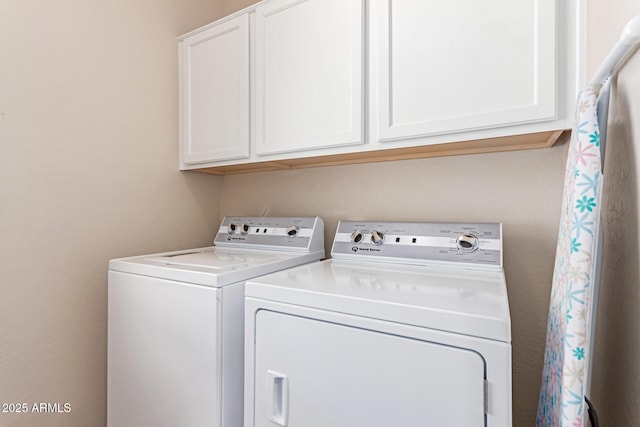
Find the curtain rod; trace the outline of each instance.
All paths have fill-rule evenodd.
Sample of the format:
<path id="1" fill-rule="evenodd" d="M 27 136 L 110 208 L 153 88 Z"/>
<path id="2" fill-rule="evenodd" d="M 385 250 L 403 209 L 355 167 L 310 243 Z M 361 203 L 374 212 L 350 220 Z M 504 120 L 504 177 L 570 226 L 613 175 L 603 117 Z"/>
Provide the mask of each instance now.
<path id="1" fill-rule="evenodd" d="M 631 19 L 627 24 L 623 30 L 620 38 L 609 53 L 605 58 L 599 68 L 590 82 L 591 85 L 597 88 L 608 78 L 617 72 L 618 70 L 631 55 L 640 43 L 640 15 Z"/>

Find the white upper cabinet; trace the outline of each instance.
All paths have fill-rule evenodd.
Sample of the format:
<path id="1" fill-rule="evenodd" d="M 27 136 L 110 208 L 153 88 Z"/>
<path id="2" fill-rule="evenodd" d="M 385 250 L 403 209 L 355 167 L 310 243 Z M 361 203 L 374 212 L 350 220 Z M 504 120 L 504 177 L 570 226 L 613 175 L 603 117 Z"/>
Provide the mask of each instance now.
<path id="1" fill-rule="evenodd" d="M 265 0 L 179 38 L 181 53 L 181 168 L 222 174 L 277 169 L 550 147 L 572 123 L 577 88 L 583 76 L 584 16 L 580 0 Z"/>
<path id="2" fill-rule="evenodd" d="M 256 7 L 255 98 L 256 105 L 255 130 L 256 154 L 261 155 L 301 151 L 322 147 L 334 147 L 363 143 L 364 25 L 364 0 L 272 0 L 261 3 Z"/>
<path id="3" fill-rule="evenodd" d="M 455 0 L 445 1 L 423 0 L 377 0 L 370 2 L 371 14 L 371 136 L 374 141 L 388 141 L 551 120 L 556 117 L 556 35 L 556 2 L 552 0 Z"/>
<path id="4" fill-rule="evenodd" d="M 246 13 L 185 38 L 180 44 L 181 66 L 180 132 L 181 140 L 181 168 L 187 168 L 191 165 L 230 159 L 249 158 L 250 115 L 249 36 L 249 21 Z"/>

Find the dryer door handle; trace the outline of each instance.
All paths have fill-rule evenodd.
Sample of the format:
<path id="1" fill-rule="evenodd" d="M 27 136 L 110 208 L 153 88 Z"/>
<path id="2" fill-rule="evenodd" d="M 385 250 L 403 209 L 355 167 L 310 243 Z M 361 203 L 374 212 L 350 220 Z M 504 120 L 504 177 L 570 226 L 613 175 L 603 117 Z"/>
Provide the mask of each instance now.
<path id="1" fill-rule="evenodd" d="M 289 382 L 287 376 L 270 370 L 268 369 L 267 374 L 268 412 L 267 416 L 269 420 L 283 427 L 287 426 L 288 421 L 289 403 Z"/>

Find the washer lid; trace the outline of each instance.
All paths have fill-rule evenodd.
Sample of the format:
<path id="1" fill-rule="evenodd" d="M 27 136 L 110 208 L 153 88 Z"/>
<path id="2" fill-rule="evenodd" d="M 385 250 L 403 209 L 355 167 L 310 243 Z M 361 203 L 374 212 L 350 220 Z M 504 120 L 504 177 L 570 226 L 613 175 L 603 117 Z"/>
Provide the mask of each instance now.
<path id="1" fill-rule="evenodd" d="M 511 342 L 510 317 L 504 273 L 406 265 L 381 265 L 369 262 L 353 262 L 341 260 L 327 260 L 250 280 L 246 286 L 246 296 L 256 298 L 390 321 L 505 342 Z"/>
<path id="2" fill-rule="evenodd" d="M 110 270 L 159 278 L 209 286 L 220 286 L 243 281 L 258 276 L 324 258 L 324 252 L 303 253 L 227 248 L 208 247 L 203 248 L 110 260 Z"/>

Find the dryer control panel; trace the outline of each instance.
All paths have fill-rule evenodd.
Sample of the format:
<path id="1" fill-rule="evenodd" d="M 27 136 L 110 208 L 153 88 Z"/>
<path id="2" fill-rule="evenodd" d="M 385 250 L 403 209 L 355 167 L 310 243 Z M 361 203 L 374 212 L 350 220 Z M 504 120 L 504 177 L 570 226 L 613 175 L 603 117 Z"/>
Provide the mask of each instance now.
<path id="1" fill-rule="evenodd" d="M 256 217 L 228 216 L 223 219 L 214 241 L 215 246 L 276 250 L 300 250 L 309 251 L 324 250 L 323 244 L 324 238 L 324 225 L 322 219 L 318 217 Z"/>
<path id="2" fill-rule="evenodd" d="M 333 258 L 359 259 L 364 260 L 369 259 L 373 261 L 425 265 L 454 266 L 487 270 L 502 270 L 502 227 L 500 223 L 432 223 L 398 222 L 348 221 L 340 221 L 337 228 L 331 253 Z"/>

